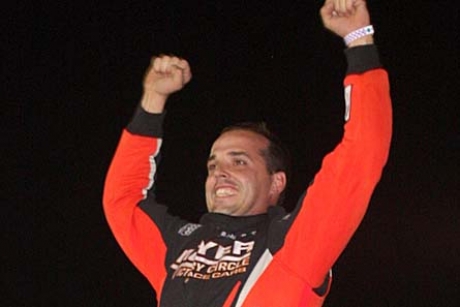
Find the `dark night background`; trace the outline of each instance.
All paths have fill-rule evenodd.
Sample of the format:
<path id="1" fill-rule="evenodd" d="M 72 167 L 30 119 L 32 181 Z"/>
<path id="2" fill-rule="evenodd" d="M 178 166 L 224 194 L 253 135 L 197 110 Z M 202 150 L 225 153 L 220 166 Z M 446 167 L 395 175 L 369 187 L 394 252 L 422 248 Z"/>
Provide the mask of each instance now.
<path id="1" fill-rule="evenodd" d="M 341 84 L 345 68 L 342 41 L 322 29 L 318 11 L 323 1 L 256 1 L 252 0 L 214 1 L 118 1 L 52 1 L 16 2 L 3 8 L 2 54 L 3 121 L 2 170 L 2 257 L 0 306 L 155 306 L 154 293 L 147 282 L 122 253 L 109 230 L 103 215 L 101 201 L 104 178 L 121 131 L 130 118 L 140 98 L 142 77 L 152 54 L 173 53 L 189 59 L 195 77 L 186 89 L 172 97 L 168 106 L 162 164 L 159 173 L 159 198 L 170 205 L 172 212 L 194 220 L 205 210 L 202 185 L 205 177 L 205 161 L 210 144 L 221 128 L 229 123 L 245 120 L 263 120 L 286 141 L 292 152 L 295 172 L 288 200 L 293 203 L 318 169 L 322 158 L 340 139 L 342 132 L 343 105 Z M 460 306 L 460 208 L 459 31 L 459 4 L 455 1 L 368 1 L 382 60 L 390 74 L 394 107 L 394 134 L 390 158 L 362 225 L 334 267 L 334 281 L 326 306 Z"/>

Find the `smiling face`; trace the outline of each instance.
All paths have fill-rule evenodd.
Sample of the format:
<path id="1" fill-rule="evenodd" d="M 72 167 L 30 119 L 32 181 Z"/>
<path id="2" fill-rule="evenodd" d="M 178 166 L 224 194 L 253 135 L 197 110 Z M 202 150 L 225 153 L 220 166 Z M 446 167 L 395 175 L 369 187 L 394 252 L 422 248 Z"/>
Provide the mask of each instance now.
<path id="1" fill-rule="evenodd" d="M 285 174 L 281 172 L 270 174 L 267 168 L 262 152 L 267 149 L 269 142 L 266 138 L 254 132 L 245 130 L 233 130 L 223 133 L 214 143 L 208 161 L 208 175 L 205 186 L 208 211 L 236 216 L 254 215 L 266 212 L 269 206 L 275 205 L 281 192 L 285 185 Z"/>

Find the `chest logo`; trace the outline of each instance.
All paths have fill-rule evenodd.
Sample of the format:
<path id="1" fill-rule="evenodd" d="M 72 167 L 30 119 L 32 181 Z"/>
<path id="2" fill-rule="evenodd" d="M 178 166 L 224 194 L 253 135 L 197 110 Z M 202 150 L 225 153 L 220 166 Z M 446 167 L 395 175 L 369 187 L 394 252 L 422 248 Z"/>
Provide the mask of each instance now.
<path id="1" fill-rule="evenodd" d="M 232 276 L 246 272 L 254 245 L 254 241 L 244 242 L 236 240 L 229 245 L 224 246 L 212 241 L 201 241 L 199 245 L 195 248 L 184 250 L 171 266 L 174 271 L 172 278 L 182 277 L 185 278 L 192 278 L 206 280 Z"/>

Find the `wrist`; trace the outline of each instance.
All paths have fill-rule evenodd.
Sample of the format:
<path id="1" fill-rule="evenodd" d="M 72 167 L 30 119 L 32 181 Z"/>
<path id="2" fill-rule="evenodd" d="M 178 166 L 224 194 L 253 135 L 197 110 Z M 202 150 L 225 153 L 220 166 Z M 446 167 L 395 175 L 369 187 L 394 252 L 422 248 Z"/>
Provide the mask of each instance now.
<path id="1" fill-rule="evenodd" d="M 344 42 L 347 46 L 348 47 L 352 47 L 362 45 L 372 44 L 373 43 L 373 39 L 374 29 L 372 25 L 368 25 L 357 29 L 349 33 L 343 37 Z"/>
<path id="2" fill-rule="evenodd" d="M 372 35 L 369 35 L 355 40 L 351 42 L 347 45 L 348 48 L 352 48 L 353 47 L 367 45 L 374 44 L 374 40 Z"/>
<path id="3" fill-rule="evenodd" d="M 165 112 L 158 114 L 154 114 L 147 112 L 139 105 L 135 112 L 133 117 L 127 126 L 128 131 L 133 134 L 145 136 L 156 137 L 161 138 L 163 134 L 162 126 L 165 115 Z"/>
<path id="4" fill-rule="evenodd" d="M 159 114 L 163 112 L 168 96 L 166 95 L 162 95 L 155 92 L 150 92 L 144 91 L 141 101 L 141 106 L 146 112 L 150 113 Z"/>

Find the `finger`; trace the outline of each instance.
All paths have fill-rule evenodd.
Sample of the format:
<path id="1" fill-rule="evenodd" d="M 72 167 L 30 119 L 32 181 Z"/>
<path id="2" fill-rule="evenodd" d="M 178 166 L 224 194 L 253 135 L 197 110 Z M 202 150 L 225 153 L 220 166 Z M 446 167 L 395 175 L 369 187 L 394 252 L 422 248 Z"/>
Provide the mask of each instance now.
<path id="1" fill-rule="evenodd" d="M 328 19 L 334 16 L 334 0 L 327 0 L 322 8 L 321 7 L 320 14 L 324 21 L 324 19 Z"/>
<path id="2" fill-rule="evenodd" d="M 173 75 L 173 78 L 180 77 L 183 84 L 187 83 L 191 80 L 192 76 L 191 70 L 188 62 L 181 58 L 174 56 L 165 55 L 156 56 L 152 57 L 151 64 L 152 69 L 157 73 L 162 74 L 169 74 Z"/>
<path id="3" fill-rule="evenodd" d="M 327 10 L 327 16 L 330 17 L 335 17 L 339 14 L 340 0 L 332 0 L 330 1 L 326 1 L 326 3 L 324 7 L 325 10 Z"/>
<path id="4" fill-rule="evenodd" d="M 361 10 L 359 9 L 363 10 L 361 9 L 367 10 L 366 1 L 362 0 L 356 0 L 352 3 L 354 3 L 354 9 L 357 10 Z"/>
<path id="5" fill-rule="evenodd" d="M 178 64 L 179 67 L 184 70 L 190 70 L 190 67 L 188 62 L 186 61 L 188 60 L 182 59 L 181 58 Z"/>
<path id="6" fill-rule="evenodd" d="M 354 13 L 356 9 L 355 4 L 356 0 L 347 0 L 345 6 L 346 4 L 346 10 L 348 14 L 354 14 Z"/>
<path id="7" fill-rule="evenodd" d="M 158 56 L 155 55 L 151 57 L 150 62 L 151 67 L 154 67 L 154 63 L 156 59 Z"/>
<path id="8" fill-rule="evenodd" d="M 188 83 L 191 79 L 192 76 L 190 67 L 187 61 L 183 59 L 179 58 L 173 58 L 170 63 L 172 71 L 173 77 L 179 81 L 183 84 L 184 84 Z"/>
<path id="9" fill-rule="evenodd" d="M 339 14 L 340 15 L 342 16 L 347 14 L 347 0 L 339 0 L 338 3 L 338 8 L 337 10 Z"/>
<path id="10" fill-rule="evenodd" d="M 334 10 L 338 16 L 342 17 L 350 15 L 353 11 L 353 0 L 335 0 L 334 3 Z"/>
<path id="11" fill-rule="evenodd" d="M 165 69 L 165 66 L 169 60 L 169 56 L 164 55 L 160 55 L 154 58 L 153 67 L 154 71 L 158 73 L 164 73 Z"/>
<path id="12" fill-rule="evenodd" d="M 189 62 L 188 64 L 187 60 L 180 58 L 180 59 L 177 65 L 183 69 L 185 69 L 189 68 Z"/>
<path id="13" fill-rule="evenodd" d="M 160 67 L 160 72 L 162 73 L 166 73 L 170 72 L 171 68 L 170 65 L 171 57 L 169 56 L 164 56 L 161 58 Z"/>
<path id="14" fill-rule="evenodd" d="M 179 65 L 182 69 L 183 73 L 184 84 L 189 82 L 191 80 L 192 76 L 191 69 L 189 63 L 185 60 L 182 59 L 179 64 Z"/>
<path id="15" fill-rule="evenodd" d="M 158 73 L 162 72 L 161 71 L 161 68 L 162 58 L 160 55 L 159 57 L 155 57 L 153 64 L 153 70 Z"/>
<path id="16" fill-rule="evenodd" d="M 184 85 L 186 82 L 185 77 L 183 71 L 179 66 L 175 65 L 171 65 L 170 70 L 171 74 L 170 75 L 176 84 L 180 84 Z"/>
<path id="17" fill-rule="evenodd" d="M 183 60 L 181 58 L 177 57 L 172 57 L 169 62 L 170 68 L 176 68 L 182 70 L 185 68 L 183 67 L 182 66 Z"/>
<path id="18" fill-rule="evenodd" d="M 182 71 L 191 70 L 187 61 L 181 58 L 177 57 L 172 57 L 169 63 L 169 64 L 172 68 L 176 68 L 182 70 Z"/>

